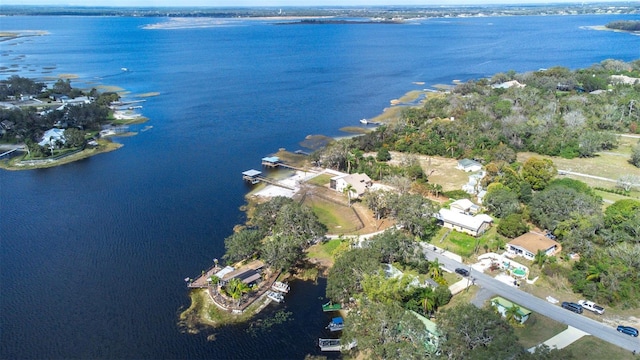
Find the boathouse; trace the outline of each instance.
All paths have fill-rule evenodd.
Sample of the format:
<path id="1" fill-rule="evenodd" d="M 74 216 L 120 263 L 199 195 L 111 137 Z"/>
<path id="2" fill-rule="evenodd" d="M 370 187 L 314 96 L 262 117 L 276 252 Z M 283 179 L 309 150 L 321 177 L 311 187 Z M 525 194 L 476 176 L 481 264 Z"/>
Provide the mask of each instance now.
<path id="1" fill-rule="evenodd" d="M 270 156 L 272 157 L 266 157 L 262 158 L 262 166 L 270 167 L 272 168 L 280 166 L 281 162 L 280 158 L 275 156 Z"/>
<path id="2" fill-rule="evenodd" d="M 255 185 L 256 184 L 260 181 L 260 176 L 263 172 L 253 169 L 245 171 L 241 174 L 243 175 L 243 180 L 250 182 L 250 183 Z"/>

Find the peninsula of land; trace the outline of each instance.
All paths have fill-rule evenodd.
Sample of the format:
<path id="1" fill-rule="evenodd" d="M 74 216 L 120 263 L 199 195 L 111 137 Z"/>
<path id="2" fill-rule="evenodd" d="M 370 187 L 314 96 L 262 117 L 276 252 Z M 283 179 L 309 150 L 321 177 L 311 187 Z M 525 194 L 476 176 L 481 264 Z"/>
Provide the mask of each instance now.
<path id="1" fill-rule="evenodd" d="M 144 97 L 157 95 L 152 92 L 134 100 L 122 100 L 119 92 L 98 90 L 98 87 L 85 91 L 71 87 L 72 73 L 60 77 L 51 85 L 15 75 L 11 76 L 6 80 L 0 81 L 0 114 L 2 118 L 0 125 L 0 168 L 11 170 L 20 170 L 51 167 L 65 164 L 102 153 L 115 150 L 123 145 L 111 141 L 111 137 L 136 135 L 128 127 L 148 120 L 137 111 L 141 106 Z M 141 131 L 152 128 L 148 126 Z"/>

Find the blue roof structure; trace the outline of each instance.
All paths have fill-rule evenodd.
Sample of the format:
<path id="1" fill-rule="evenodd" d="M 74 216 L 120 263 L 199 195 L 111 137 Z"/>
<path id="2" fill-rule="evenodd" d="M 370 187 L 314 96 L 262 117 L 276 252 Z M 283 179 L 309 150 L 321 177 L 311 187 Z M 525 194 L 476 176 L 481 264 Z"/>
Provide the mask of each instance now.
<path id="1" fill-rule="evenodd" d="M 271 157 L 266 157 L 262 158 L 262 161 L 273 163 L 275 163 L 280 162 L 280 161 L 279 157 L 273 156 Z"/>
<path id="2" fill-rule="evenodd" d="M 332 323 L 337 324 L 343 324 L 343 318 L 341 317 L 336 317 L 332 319 Z"/>

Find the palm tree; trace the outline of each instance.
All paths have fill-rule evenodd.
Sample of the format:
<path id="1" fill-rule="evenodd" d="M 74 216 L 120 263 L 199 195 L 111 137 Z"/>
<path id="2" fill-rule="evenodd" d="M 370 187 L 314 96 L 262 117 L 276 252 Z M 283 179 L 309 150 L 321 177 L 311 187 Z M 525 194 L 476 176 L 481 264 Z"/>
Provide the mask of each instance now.
<path id="1" fill-rule="evenodd" d="M 547 260 L 547 256 L 546 253 L 541 250 L 538 250 L 534 258 L 534 263 L 537 264 L 541 269 Z"/>
<path id="2" fill-rule="evenodd" d="M 351 207 L 351 199 L 352 199 L 351 195 L 352 191 L 354 194 L 356 191 L 354 187 L 350 184 L 347 184 L 345 188 L 344 187 L 343 192 L 347 194 L 349 207 Z"/>
<path id="3" fill-rule="evenodd" d="M 439 263 L 438 258 L 435 258 L 435 260 L 429 262 L 429 273 L 431 277 L 431 278 L 436 279 L 442 277 L 442 270 Z"/>
<path id="4" fill-rule="evenodd" d="M 249 286 L 241 280 L 237 278 L 232 278 L 226 286 L 226 291 L 233 299 L 238 301 L 238 306 L 239 306 L 242 295 L 247 292 L 251 290 Z"/>
<path id="5" fill-rule="evenodd" d="M 429 292 L 425 294 L 425 296 L 422 301 L 422 306 L 425 314 L 430 316 L 432 314 L 436 307 L 436 299 L 435 294 L 433 291 L 429 291 Z"/>
<path id="6" fill-rule="evenodd" d="M 520 323 L 520 308 L 518 305 L 514 304 L 509 308 L 505 310 L 505 317 L 507 321 L 508 322 L 513 325 L 516 325 Z"/>

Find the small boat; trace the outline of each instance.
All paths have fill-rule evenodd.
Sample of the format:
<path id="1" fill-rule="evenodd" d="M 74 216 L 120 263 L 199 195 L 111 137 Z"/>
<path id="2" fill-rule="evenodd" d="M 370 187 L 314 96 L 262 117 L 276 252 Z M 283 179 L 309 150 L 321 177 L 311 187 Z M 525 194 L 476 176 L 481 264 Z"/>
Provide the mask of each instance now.
<path id="1" fill-rule="evenodd" d="M 340 343 L 340 339 L 326 339 L 320 338 L 319 341 L 319 346 L 322 352 L 323 351 L 340 351 L 341 347 Z"/>
<path id="2" fill-rule="evenodd" d="M 271 288 L 276 291 L 278 291 L 284 293 L 288 293 L 290 289 L 289 285 L 286 283 L 277 281 L 273 283 Z"/>
<path id="3" fill-rule="evenodd" d="M 327 327 L 325 328 L 333 332 L 339 331 L 343 330 L 344 326 L 344 322 L 342 317 L 334 317 Z"/>
<path id="4" fill-rule="evenodd" d="M 341 305 L 339 304 L 333 304 L 332 302 L 328 302 L 328 303 L 322 305 L 323 311 L 323 312 L 327 312 L 336 311 L 341 309 Z"/>
<path id="5" fill-rule="evenodd" d="M 124 67 L 123 68 L 122 66 L 121 71 L 127 72 L 128 70 L 128 68 Z"/>
<path id="6" fill-rule="evenodd" d="M 356 340 L 351 341 L 350 343 L 345 345 L 341 345 L 340 339 L 327 339 L 319 338 L 318 343 L 321 351 L 333 351 L 350 350 L 358 345 Z"/>
<path id="7" fill-rule="evenodd" d="M 283 302 L 284 300 L 284 296 L 282 293 L 273 291 L 267 291 L 267 297 L 272 300 L 278 303 Z"/>
<path id="8" fill-rule="evenodd" d="M 365 125 L 369 123 L 370 122 L 366 119 L 362 119 L 361 118 L 360 123 L 365 124 Z"/>

